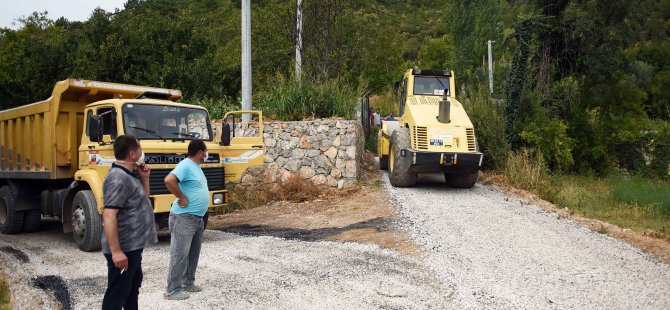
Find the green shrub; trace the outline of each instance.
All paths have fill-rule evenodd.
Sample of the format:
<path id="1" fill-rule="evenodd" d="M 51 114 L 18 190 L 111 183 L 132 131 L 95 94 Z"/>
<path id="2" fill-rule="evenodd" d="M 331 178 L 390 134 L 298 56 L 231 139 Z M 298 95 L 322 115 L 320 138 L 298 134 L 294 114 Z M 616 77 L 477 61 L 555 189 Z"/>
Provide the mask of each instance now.
<path id="1" fill-rule="evenodd" d="M 572 151 L 576 141 L 567 135 L 567 125 L 557 119 L 549 119 L 545 118 L 529 123 L 525 126 L 520 134 L 522 141 L 528 146 L 540 151 L 546 163 L 554 170 L 566 170 L 570 168 L 574 165 L 574 160 L 572 155 Z"/>
<path id="2" fill-rule="evenodd" d="M 373 125 L 369 136 L 366 138 L 365 143 L 365 149 L 369 151 L 374 154 L 377 154 L 378 133 L 379 129 L 376 127 L 374 126 Z"/>
<path id="3" fill-rule="evenodd" d="M 217 99 L 208 98 L 192 99 L 186 103 L 195 104 L 205 107 L 209 111 L 211 119 L 222 119 L 227 112 L 241 109 L 241 102 L 239 97 L 236 101 L 229 97 L 225 97 Z"/>
<path id="4" fill-rule="evenodd" d="M 290 121 L 314 118 L 341 117 L 352 120 L 361 92 L 336 80 L 317 82 L 306 80 L 299 82 L 294 79 L 287 79 L 281 75 L 277 75 L 274 87 L 264 93 L 259 94 L 255 102 L 257 106 L 262 108 L 270 118 L 277 120 Z"/>
<path id="5" fill-rule="evenodd" d="M 505 166 L 506 158 L 510 149 L 510 145 L 506 138 L 505 131 L 506 122 L 504 114 L 504 108 L 502 104 L 498 103 L 490 96 L 486 87 L 477 85 L 469 89 L 468 93 L 464 94 L 463 105 L 474 126 L 475 131 L 480 150 L 484 155 L 483 167 L 491 169 L 498 169 Z"/>
<path id="6" fill-rule="evenodd" d="M 657 133 L 650 143 L 650 145 L 653 149 L 651 163 L 649 169 L 653 176 L 665 179 L 670 179 L 670 122 L 659 122 Z"/>

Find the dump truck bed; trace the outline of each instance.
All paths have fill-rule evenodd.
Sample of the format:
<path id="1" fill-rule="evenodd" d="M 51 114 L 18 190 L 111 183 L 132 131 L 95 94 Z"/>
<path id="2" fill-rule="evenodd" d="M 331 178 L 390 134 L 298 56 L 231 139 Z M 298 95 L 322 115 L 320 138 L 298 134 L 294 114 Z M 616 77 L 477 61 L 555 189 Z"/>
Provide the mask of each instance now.
<path id="1" fill-rule="evenodd" d="M 21 179 L 62 179 L 73 178 L 78 168 L 78 149 L 83 131 L 84 109 L 89 103 L 112 98 L 134 98 L 143 93 L 148 92 L 164 93 L 168 99 L 175 100 L 181 98 L 181 92 L 177 90 L 163 89 L 130 85 L 82 80 L 68 79 L 56 83 L 51 97 L 46 100 L 11 109 L 0 111 L 0 178 Z"/>

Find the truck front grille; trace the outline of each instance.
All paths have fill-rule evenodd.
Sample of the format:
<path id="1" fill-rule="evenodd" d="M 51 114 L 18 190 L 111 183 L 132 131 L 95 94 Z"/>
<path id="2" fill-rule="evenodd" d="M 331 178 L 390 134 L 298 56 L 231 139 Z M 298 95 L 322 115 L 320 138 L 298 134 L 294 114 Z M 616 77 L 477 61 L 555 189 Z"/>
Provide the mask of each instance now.
<path id="1" fill-rule="evenodd" d="M 414 149 L 427 150 L 428 148 L 427 128 L 426 127 L 414 126 L 413 128 L 414 132 L 413 147 Z"/>
<path id="2" fill-rule="evenodd" d="M 473 128 L 467 128 L 466 130 L 468 149 L 468 151 L 474 152 L 477 151 L 476 148 L 475 136 Z"/>
<path id="3" fill-rule="evenodd" d="M 151 195 L 169 194 L 170 193 L 166 186 L 164 182 L 164 178 L 173 170 L 171 169 L 152 169 L 150 176 L 150 187 Z M 209 191 L 220 190 L 225 189 L 224 176 L 224 167 L 215 167 L 213 168 L 202 168 L 203 171 L 207 179 L 208 187 Z"/>

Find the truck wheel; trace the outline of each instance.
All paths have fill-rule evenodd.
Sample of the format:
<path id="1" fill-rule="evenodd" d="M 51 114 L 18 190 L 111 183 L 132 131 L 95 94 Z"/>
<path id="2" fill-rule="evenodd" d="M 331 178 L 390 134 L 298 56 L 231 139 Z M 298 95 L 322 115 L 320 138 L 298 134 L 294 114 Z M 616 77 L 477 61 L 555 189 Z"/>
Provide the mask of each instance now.
<path id="1" fill-rule="evenodd" d="M 379 169 L 382 170 L 388 170 L 388 161 L 389 156 L 380 156 L 379 159 Z"/>
<path id="2" fill-rule="evenodd" d="M 416 184 L 418 173 L 410 171 L 410 167 L 409 162 L 405 160 L 400 154 L 402 149 L 406 149 L 410 148 L 410 137 L 409 130 L 405 128 L 399 128 L 394 131 L 391 137 L 391 144 L 389 154 L 389 177 L 391 185 L 398 187 L 410 187 Z"/>
<path id="3" fill-rule="evenodd" d="M 24 217 L 24 212 L 17 212 L 15 209 L 15 194 L 12 190 L 10 186 L 6 185 L 0 188 L 0 232 L 7 234 L 11 234 L 18 233 L 21 229 L 23 225 Z"/>
<path id="4" fill-rule="evenodd" d="M 478 171 L 469 173 L 447 174 L 445 172 L 445 179 L 448 186 L 456 188 L 470 188 L 475 185 L 478 178 Z"/>
<path id="5" fill-rule="evenodd" d="M 31 210 L 23 212 L 25 217 L 24 218 L 23 229 L 22 227 L 23 232 L 34 232 L 38 230 L 40 226 L 41 222 L 41 210 Z"/>
<path id="6" fill-rule="evenodd" d="M 73 203 L 72 220 L 72 229 L 74 238 L 76 243 L 81 250 L 89 252 L 99 250 L 101 247 L 102 225 L 102 221 L 97 209 L 97 204 L 91 190 L 83 190 L 76 193 Z"/>

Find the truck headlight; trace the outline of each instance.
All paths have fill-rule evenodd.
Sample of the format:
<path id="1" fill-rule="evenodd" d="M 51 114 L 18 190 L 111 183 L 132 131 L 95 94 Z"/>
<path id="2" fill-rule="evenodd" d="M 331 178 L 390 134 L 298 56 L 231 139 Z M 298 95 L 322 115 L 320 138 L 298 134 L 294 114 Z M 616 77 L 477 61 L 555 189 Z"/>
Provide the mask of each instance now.
<path id="1" fill-rule="evenodd" d="M 222 193 L 215 193 L 217 194 L 213 194 L 212 200 L 214 205 L 223 204 L 224 202 L 224 194 Z"/>

